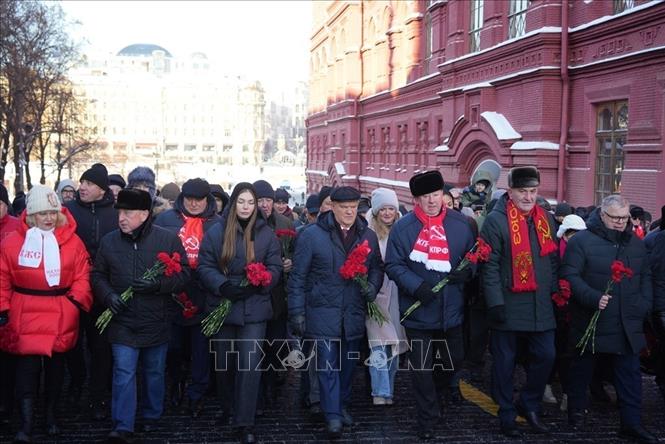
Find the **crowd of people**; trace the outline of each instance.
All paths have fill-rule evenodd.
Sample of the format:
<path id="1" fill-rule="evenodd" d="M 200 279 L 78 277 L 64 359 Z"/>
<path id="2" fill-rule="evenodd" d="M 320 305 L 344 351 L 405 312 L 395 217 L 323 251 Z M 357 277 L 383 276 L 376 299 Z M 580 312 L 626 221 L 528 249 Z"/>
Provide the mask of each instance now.
<path id="1" fill-rule="evenodd" d="M 304 206 L 289 207 L 290 193 L 263 180 L 235 184 L 231 194 L 200 177 L 158 188 L 152 169 L 137 166 L 125 179 L 96 163 L 82 174 L 78 184 L 66 178 L 54 190 L 39 184 L 10 202 L 6 188 L 0 184 L 0 418 L 6 426 L 16 411 L 20 420 L 15 442 L 32 442 L 36 405 L 44 405 L 47 434 L 59 435 L 59 408 L 81 408 L 85 386 L 88 411 L 95 421 L 111 420 L 109 442 L 133 442 L 137 431 L 150 434 L 166 409 L 195 418 L 201 416 L 209 393 L 217 394 L 220 420 L 237 428 L 239 442 L 256 443 L 255 423 L 263 408 L 274 403 L 285 372 L 276 369 L 297 361 L 302 406 L 324 423 L 329 439 L 338 439 L 355 422 L 349 410 L 354 373 L 364 368 L 371 403 L 381 409 L 396 403 L 394 385 L 398 369 L 411 378 L 417 414 L 413 424 L 418 439 L 432 439 L 434 427 L 444 417 L 443 406 L 465 402 L 459 386 L 463 368 L 478 375 L 491 356 L 491 396 L 498 406 L 498 432 L 511 439 L 523 436 L 515 418 L 524 417 L 531 432 L 547 435 L 551 430 L 542 419 L 543 403 L 558 403 L 574 430 L 584 429 L 589 388 L 593 397 L 608 397 L 603 384 L 614 383 L 620 413 L 619 436 L 647 443 L 658 441 L 642 424 L 642 367 L 650 366 L 665 402 L 665 206 L 655 223 L 647 212 L 618 195 L 607 196 L 598 207 L 572 207 L 564 201 L 553 206 L 539 195 L 540 173 L 534 166 L 510 169 L 505 190 L 497 189 L 496 179 L 480 170 L 464 189 L 449 186 L 437 170 L 417 174 L 409 180 L 410 201 L 401 204 L 394 189 L 375 188 L 367 198 L 351 186 L 325 187 L 308 197 Z M 512 378 L 517 365 L 524 367 L 526 378 L 515 400 Z M 66 402 L 58 402 L 67 380 Z"/>

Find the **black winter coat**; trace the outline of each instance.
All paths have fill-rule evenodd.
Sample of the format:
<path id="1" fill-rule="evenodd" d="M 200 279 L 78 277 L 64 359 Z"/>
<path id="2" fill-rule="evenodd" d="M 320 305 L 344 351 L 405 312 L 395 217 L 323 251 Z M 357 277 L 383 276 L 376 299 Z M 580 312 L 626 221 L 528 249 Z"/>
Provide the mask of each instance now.
<path id="1" fill-rule="evenodd" d="M 306 316 L 305 337 L 319 339 L 341 339 L 342 333 L 347 341 L 364 337 L 367 301 L 361 294 L 360 286 L 353 281 L 343 279 L 339 271 L 347 258 L 347 253 L 337 232 L 337 227 L 332 210 L 319 216 L 317 223 L 308 226 L 299 232 L 294 258 L 294 266 L 289 278 L 287 286 L 289 296 L 288 301 L 289 316 L 302 315 Z M 366 262 L 370 287 L 369 299 L 374 300 L 383 282 L 383 265 L 376 234 L 368 228 L 367 223 L 363 218 L 357 217 L 355 223 L 357 238 L 351 246 L 349 251 L 367 239 L 371 251 Z"/>
<path id="2" fill-rule="evenodd" d="M 272 278 L 269 286 L 257 288 L 254 293 L 243 299 L 234 302 L 228 315 L 224 321 L 224 325 L 242 326 L 247 323 L 255 323 L 267 321 L 272 317 L 271 297 L 270 292 L 279 282 L 283 269 L 280 246 L 274 233 L 268 225 L 261 211 L 259 210 L 253 232 L 254 240 L 255 261 L 263 263 L 271 274 Z M 203 285 L 207 290 L 206 313 L 210 313 L 220 305 L 222 298 L 219 290 L 222 285 L 229 281 L 234 285 L 239 285 L 246 275 L 245 269 L 246 263 L 244 232 L 237 223 L 236 252 L 235 257 L 228 266 L 229 270 L 228 274 L 221 271 L 219 264 L 226 226 L 229 212 L 225 209 L 221 221 L 206 232 L 199 253 L 199 265 L 197 271 Z"/>
<path id="3" fill-rule="evenodd" d="M 507 321 L 503 323 L 498 323 L 488 320 L 488 324 L 491 329 L 506 331 L 540 332 L 555 329 L 556 325 L 551 295 L 558 290 L 558 250 L 546 256 L 540 256 L 540 247 L 532 217 L 527 222 L 537 288 L 534 292 L 526 292 L 516 293 L 511 291 L 513 279 L 511 245 L 506 208 L 508 197 L 506 193 L 497 202 L 494 208 L 488 215 L 483 224 L 480 236 L 492 247 L 489 261 L 481 266 L 483 289 L 488 308 L 505 305 Z M 555 235 L 553 217 L 547 214 L 552 235 Z"/>
<path id="4" fill-rule="evenodd" d="M 598 320 L 595 339 L 595 353 L 637 354 L 645 345 L 643 322 L 652 307 L 652 285 L 646 249 L 643 242 L 634 235 L 628 226 L 623 232 L 607 229 L 600 218 L 600 207 L 591 214 L 586 223 L 587 230 L 579 232 L 569 241 L 563 260 L 561 276 L 570 282 L 572 293 L 570 302 L 571 324 L 571 334 L 570 338 L 572 345 L 576 345 L 583 335 L 593 314 L 598 308 L 599 301 L 611 277 L 611 265 L 614 260 L 620 260 L 635 273 L 632 278 L 625 278 L 619 283 L 614 283 L 609 292 L 612 297 L 607 306 L 601 313 Z M 591 347 L 587 345 L 587 350 L 591 352 Z"/>
<path id="5" fill-rule="evenodd" d="M 101 239 L 108 233 L 118 228 L 118 216 L 117 211 L 114 207 L 114 198 L 111 190 L 107 190 L 102 199 L 92 203 L 85 203 L 81 201 L 77 191 L 76 199 L 64 204 L 69 210 L 77 223 L 76 233 L 84 243 L 86 248 L 92 259 L 96 257 L 97 249 L 99 248 Z"/>
<path id="6" fill-rule="evenodd" d="M 650 258 L 653 287 L 653 295 L 654 299 L 653 310 L 656 313 L 665 312 L 665 232 L 660 232 L 655 238 Z"/>
<path id="7" fill-rule="evenodd" d="M 206 299 L 206 291 L 202 284 L 198 275 L 197 269 L 191 269 L 191 279 L 185 285 L 184 290 L 192 302 L 199 310 L 197 314 L 189 319 L 185 319 L 182 315 L 182 308 L 178 306 L 173 316 L 173 321 L 179 325 L 194 325 L 200 323 L 204 316 Z M 184 198 L 181 193 L 174 203 L 173 208 L 162 213 L 156 218 L 154 224 L 162 227 L 177 235 L 178 235 L 184 224 L 183 214 L 189 217 L 190 216 L 185 209 L 183 203 Z M 209 194 L 206 208 L 198 217 L 204 218 L 203 227 L 204 233 L 221 220 L 216 211 L 216 204 L 213 196 Z"/>
<path id="8" fill-rule="evenodd" d="M 273 314 L 273 319 L 275 320 L 279 319 L 283 320 L 286 318 L 288 310 L 287 301 L 286 280 L 283 276 L 279 284 L 272 289 L 271 295 Z M 268 224 L 273 231 L 282 230 L 294 230 L 294 221 L 274 211 L 267 220 Z M 280 245 L 280 252 L 282 241 L 278 238 Z M 292 241 L 291 251 L 293 254 L 293 243 Z"/>
<path id="9" fill-rule="evenodd" d="M 184 250 L 178 237 L 162 227 L 153 226 L 150 217 L 135 236 L 123 233 L 118 229 L 104 236 L 99 247 L 92 275 L 92 282 L 95 299 L 107 307 L 110 293 L 120 294 L 127 289 L 135 278 L 139 278 L 156 263 L 158 252 L 165 252 L 170 255 L 177 251 L 181 257 L 182 271 L 169 277 L 162 275 L 157 278 L 161 283 L 159 292 L 154 294 L 136 294 L 127 302 L 128 308 L 113 317 L 107 329 L 108 342 L 122 344 L 132 347 L 150 347 L 169 342 L 173 299 L 171 294 L 180 292 L 190 277 L 190 270 Z"/>
<path id="10" fill-rule="evenodd" d="M 447 275 L 445 273 L 426 269 L 425 264 L 410 260 L 409 256 L 423 226 L 412 211 L 397 221 L 390 232 L 386 249 L 386 272 L 389 278 L 395 282 L 399 289 L 399 305 L 401 315 L 417 300 L 413 295 L 420 285 L 425 282 L 432 288 Z M 445 286 L 436 299 L 429 304 L 414 311 L 403 323 L 404 327 L 423 330 L 448 329 L 461 325 L 464 319 L 464 298 L 463 285 L 451 284 Z M 456 211 L 448 210 L 443 223 L 450 252 L 451 270 L 455 269 L 468 251 L 473 247 L 475 240 L 471 226 L 465 216 Z"/>

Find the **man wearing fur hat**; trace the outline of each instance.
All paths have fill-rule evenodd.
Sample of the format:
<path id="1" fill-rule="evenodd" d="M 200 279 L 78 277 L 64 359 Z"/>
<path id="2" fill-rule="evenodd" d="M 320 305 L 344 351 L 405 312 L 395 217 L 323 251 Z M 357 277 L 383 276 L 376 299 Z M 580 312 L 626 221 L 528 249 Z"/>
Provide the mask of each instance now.
<path id="1" fill-rule="evenodd" d="M 446 363 L 445 370 L 452 370 L 447 386 L 459 391 L 456 380 L 463 358 L 464 283 L 472 277 L 472 267 L 467 267 L 461 271 L 454 271 L 467 252 L 474 246 L 474 236 L 466 217 L 444 205 L 444 181 L 440 171 L 428 171 L 411 177 L 409 184 L 415 202 L 414 211 L 399 219 L 391 229 L 386 252 L 386 270 L 388 277 L 396 283 L 399 289 L 399 302 L 401 315 L 418 300 L 422 305 L 403 321 L 411 348 L 409 359 L 417 409 L 418 435 L 421 439 L 432 439 L 432 430 L 440 415 L 440 408 L 433 373 L 435 367 L 433 363 L 434 348 L 442 356 L 449 356 L 452 362 Z M 431 291 L 433 287 L 447 275 L 450 281 L 440 292 Z"/>
<path id="2" fill-rule="evenodd" d="M 124 189 L 119 192 L 117 204 L 119 229 L 104 236 L 98 251 L 92 275 L 93 289 L 96 300 L 112 311 L 113 315 L 107 329 L 108 339 L 112 346 L 113 356 L 112 412 L 113 428 L 108 439 L 123 442 L 130 442 L 134 431 L 136 409 L 136 375 L 138 360 L 142 362 L 145 399 L 142 403 L 142 416 L 144 423 L 144 431 L 148 431 L 162 415 L 165 386 L 164 382 L 167 348 L 170 334 L 171 294 L 180 292 L 191 275 L 188 257 L 177 235 L 164 228 L 151 224 L 152 199 L 148 192 L 136 189 Z M 162 252 L 169 254 L 179 253 L 182 270 L 169 276 L 163 274 L 153 279 L 142 279 L 143 274 L 158 261 L 157 256 Z M 131 286 L 134 296 L 125 303 L 119 295 Z"/>
<path id="3" fill-rule="evenodd" d="M 84 243 L 93 262 L 102 237 L 108 233 L 118 228 L 117 211 L 112 207 L 115 201 L 113 193 L 109 187 L 108 171 L 104 165 L 98 163 L 93 165 L 81 175 L 79 189 L 73 200 L 64 203 L 77 223 L 76 233 Z M 90 409 L 94 419 L 101 420 L 106 417 L 106 401 L 108 397 L 107 386 L 111 371 L 111 351 L 107 340 L 99 334 L 93 323 L 105 308 L 95 303 L 90 313 L 82 316 L 81 328 L 85 330 L 91 355 L 90 366 Z M 84 382 L 86 374 L 83 346 L 80 338 L 77 346 L 67 355 L 68 367 L 72 375 L 69 390 L 70 401 L 77 405 L 80 399 L 81 387 Z"/>
<path id="4" fill-rule="evenodd" d="M 521 436 L 515 421 L 518 412 L 526 418 L 533 431 L 537 433 L 548 433 L 548 427 L 540 421 L 541 400 L 555 357 L 554 337 L 556 324 L 551 297 L 558 289 L 558 260 L 553 217 L 536 204 L 541 175 L 537 169 L 531 166 L 511 168 L 508 177 L 509 190 L 496 203 L 492 212 L 488 214 L 481 231 L 481 237 L 487 241 L 492 249 L 489 261 L 482 266 L 483 287 L 488 310 L 487 317 L 490 330 L 490 347 L 493 358 L 492 377 L 492 394 L 499 406 L 499 416 L 501 431 L 505 436 L 513 438 Z M 517 406 L 513 402 L 513 373 L 519 338 L 527 341 L 530 359 L 527 367 L 527 382 L 521 391 Z"/>

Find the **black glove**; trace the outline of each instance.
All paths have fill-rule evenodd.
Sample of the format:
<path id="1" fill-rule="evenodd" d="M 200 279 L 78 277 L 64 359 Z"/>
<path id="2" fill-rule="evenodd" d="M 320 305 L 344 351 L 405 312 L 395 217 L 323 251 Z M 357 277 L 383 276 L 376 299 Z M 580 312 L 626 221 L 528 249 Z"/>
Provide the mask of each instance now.
<path id="1" fill-rule="evenodd" d="M 3 326 L 8 323 L 9 319 L 8 315 L 9 311 L 7 310 L 0 312 L 0 326 Z"/>
<path id="2" fill-rule="evenodd" d="M 426 282 L 423 282 L 418 288 L 413 296 L 420 301 L 422 306 L 424 306 L 428 304 L 434 300 L 438 297 L 438 293 L 433 292 L 430 285 Z"/>
<path id="3" fill-rule="evenodd" d="M 505 305 L 498 305 L 488 309 L 487 314 L 487 319 L 495 323 L 505 323 L 507 319 L 506 314 Z"/>
<path id="4" fill-rule="evenodd" d="M 663 312 L 657 312 L 653 314 L 654 327 L 655 327 L 656 332 L 660 335 L 661 339 L 661 340 L 665 341 L 665 311 L 661 311 Z"/>
<path id="5" fill-rule="evenodd" d="M 221 286 L 220 287 L 219 292 L 222 297 L 228 299 L 232 302 L 244 299 L 249 296 L 255 292 L 255 288 L 251 286 L 244 286 L 234 285 L 228 281 Z"/>
<path id="6" fill-rule="evenodd" d="M 292 333 L 294 337 L 302 337 L 304 333 L 305 329 L 305 315 L 294 315 L 289 318 L 289 324 Z"/>
<path id="7" fill-rule="evenodd" d="M 112 293 L 107 296 L 106 300 L 106 304 L 113 314 L 116 315 L 121 312 L 128 308 L 127 304 L 125 303 L 117 293 Z"/>
<path id="8" fill-rule="evenodd" d="M 455 270 L 448 274 L 448 279 L 450 284 L 462 284 L 470 280 L 473 274 L 473 270 L 470 266 L 466 266 L 461 270 Z"/>
<path id="9" fill-rule="evenodd" d="M 376 298 L 376 292 L 373 285 L 368 283 L 368 284 L 367 288 L 361 287 L 361 294 L 365 299 L 368 302 L 374 301 Z"/>
<path id="10" fill-rule="evenodd" d="M 162 283 L 158 280 L 138 278 L 139 279 L 134 279 L 131 285 L 135 293 L 144 294 L 150 294 L 159 292 Z"/>
<path id="11" fill-rule="evenodd" d="M 67 298 L 78 310 L 83 311 L 84 311 L 82 305 L 71 296 L 67 296 Z"/>

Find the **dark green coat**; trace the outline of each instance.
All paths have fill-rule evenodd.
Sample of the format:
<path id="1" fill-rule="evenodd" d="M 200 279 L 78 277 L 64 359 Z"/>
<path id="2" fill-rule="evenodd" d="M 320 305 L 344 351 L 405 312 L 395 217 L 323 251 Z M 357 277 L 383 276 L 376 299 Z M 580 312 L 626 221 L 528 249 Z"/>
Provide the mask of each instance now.
<path id="1" fill-rule="evenodd" d="M 571 342 L 574 346 L 582 337 L 592 316 L 598 308 L 598 303 L 611 277 L 611 264 L 615 259 L 621 261 L 635 273 L 631 279 L 625 278 L 618 284 L 613 284 L 609 293 L 612 297 L 606 308 L 602 311 L 598 320 L 595 341 L 595 353 L 637 354 L 645 345 L 643 322 L 652 306 L 653 300 L 651 278 L 646 248 L 643 242 L 636 237 L 628 227 L 622 232 L 606 229 L 600 217 L 600 209 L 596 209 L 587 220 L 587 230 L 577 233 L 569 242 L 564 256 L 561 275 L 570 282 L 572 293 L 570 302 L 571 324 Z"/>
<path id="2" fill-rule="evenodd" d="M 543 257 L 540 256 L 540 247 L 532 219 L 528 220 L 529 235 L 537 285 L 537 291 L 526 293 L 515 293 L 511 291 L 512 283 L 512 259 L 506 208 L 508 196 L 504 193 L 484 222 L 480 236 L 493 247 L 489 261 L 481 267 L 484 294 L 488 308 L 505 304 L 507 320 L 505 323 L 496 323 L 488 320 L 489 327 L 496 330 L 513 331 L 540 332 L 555 329 L 556 326 L 551 295 L 558 290 L 558 251 Z M 554 220 L 548 215 L 551 233 L 554 237 Z"/>

